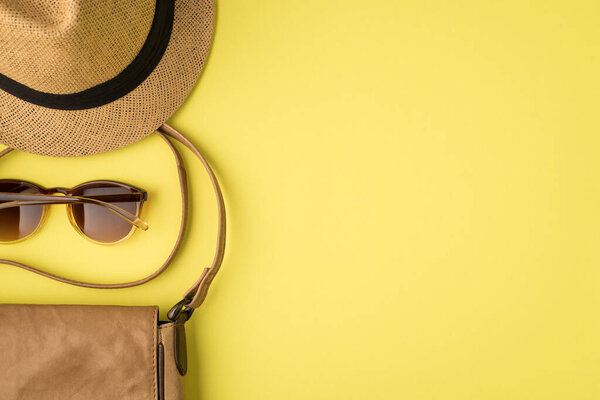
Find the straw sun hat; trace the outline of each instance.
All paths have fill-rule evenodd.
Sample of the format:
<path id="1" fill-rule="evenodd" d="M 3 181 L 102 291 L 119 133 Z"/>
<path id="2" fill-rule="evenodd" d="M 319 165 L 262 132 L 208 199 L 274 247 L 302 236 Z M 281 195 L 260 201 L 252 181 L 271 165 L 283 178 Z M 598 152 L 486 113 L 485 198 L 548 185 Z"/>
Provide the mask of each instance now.
<path id="1" fill-rule="evenodd" d="M 214 18 L 214 0 L 0 0 L 0 143 L 27 152 L 51 156 L 69 157 L 95 154 L 110 151 L 135 142 L 153 132 L 169 118 L 189 94 L 201 72 L 211 44 Z"/>

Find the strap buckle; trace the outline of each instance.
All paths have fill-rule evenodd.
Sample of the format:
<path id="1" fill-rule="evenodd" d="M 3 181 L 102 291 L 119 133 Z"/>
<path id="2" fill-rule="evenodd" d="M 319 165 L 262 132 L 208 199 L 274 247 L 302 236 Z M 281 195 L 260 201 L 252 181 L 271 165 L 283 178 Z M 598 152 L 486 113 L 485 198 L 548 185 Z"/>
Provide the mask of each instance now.
<path id="1" fill-rule="evenodd" d="M 191 317 L 194 311 L 194 308 L 186 307 L 191 303 L 191 299 L 185 298 L 179 302 L 172 308 L 171 308 L 167 314 L 168 319 L 173 322 L 180 323 L 182 324 L 188 321 Z"/>
<path id="2" fill-rule="evenodd" d="M 185 298 L 179 302 L 167 313 L 167 317 L 173 322 L 175 323 L 174 330 L 174 358 L 175 364 L 181 376 L 185 376 L 188 368 L 187 349 L 187 343 L 185 329 L 185 324 L 190 318 L 194 311 L 193 308 L 188 307 L 191 301 L 189 298 Z"/>

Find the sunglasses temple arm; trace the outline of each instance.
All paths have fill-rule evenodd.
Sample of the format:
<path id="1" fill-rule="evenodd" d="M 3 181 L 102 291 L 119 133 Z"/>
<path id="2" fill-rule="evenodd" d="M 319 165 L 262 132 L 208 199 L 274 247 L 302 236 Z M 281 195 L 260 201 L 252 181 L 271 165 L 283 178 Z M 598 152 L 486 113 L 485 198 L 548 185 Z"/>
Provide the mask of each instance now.
<path id="1" fill-rule="evenodd" d="M 84 197 L 74 196 L 70 196 L 70 198 L 74 198 L 83 202 L 96 204 L 100 206 L 104 207 L 129 222 L 136 227 L 144 231 L 148 230 L 148 224 L 137 216 L 113 204 L 105 202 L 95 199 Z"/>
<path id="2" fill-rule="evenodd" d="M 93 204 L 103 207 L 129 222 L 136 227 L 144 231 L 148 229 L 148 224 L 136 216 L 121 208 L 112 204 L 89 198 L 76 196 L 63 197 L 59 197 L 39 195 L 32 194 L 32 195 L 24 195 L 28 197 L 32 196 L 32 200 L 11 201 L 0 204 L 0 210 L 10 208 L 29 205 L 65 204 L 78 204 L 82 203 Z M 39 196 L 43 198 L 33 198 L 33 196 Z"/>
<path id="3" fill-rule="evenodd" d="M 105 208 L 124 219 L 139 229 L 146 231 L 148 228 L 148 224 L 136 216 L 121 208 L 99 200 L 84 197 L 74 196 L 69 196 L 68 199 L 77 199 L 79 202 L 96 204 Z M 48 199 L 47 202 L 32 204 L 34 203 L 27 203 L 28 205 L 45 204 L 71 204 L 75 202 L 71 201 L 60 201 L 53 199 Z M 9 202 L 0 204 L 0 209 L 19 206 L 20 204 L 11 205 L 11 203 L 20 203 L 18 202 Z M 9 148 L 0 151 L 0 158 L 12 152 L 15 149 Z M 31 195 L 34 196 L 45 196 L 43 195 Z"/>

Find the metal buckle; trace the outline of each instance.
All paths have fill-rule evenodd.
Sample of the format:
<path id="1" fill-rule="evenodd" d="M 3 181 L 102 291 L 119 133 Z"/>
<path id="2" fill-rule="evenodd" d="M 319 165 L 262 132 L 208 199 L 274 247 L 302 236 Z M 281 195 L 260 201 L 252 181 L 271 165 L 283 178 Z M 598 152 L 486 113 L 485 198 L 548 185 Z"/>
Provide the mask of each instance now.
<path id="1" fill-rule="evenodd" d="M 167 313 L 167 316 L 171 322 L 184 323 L 188 321 L 191 317 L 194 311 L 195 310 L 186 306 L 192 301 L 189 299 L 184 299 L 179 302 Z"/>
<path id="2" fill-rule="evenodd" d="M 191 300 L 186 298 L 179 302 L 167 313 L 167 317 L 173 322 L 175 323 L 174 340 L 174 357 L 176 366 L 181 376 L 185 376 L 188 368 L 187 351 L 187 343 L 185 329 L 185 324 L 190 318 L 194 311 L 194 309 L 187 307 Z"/>

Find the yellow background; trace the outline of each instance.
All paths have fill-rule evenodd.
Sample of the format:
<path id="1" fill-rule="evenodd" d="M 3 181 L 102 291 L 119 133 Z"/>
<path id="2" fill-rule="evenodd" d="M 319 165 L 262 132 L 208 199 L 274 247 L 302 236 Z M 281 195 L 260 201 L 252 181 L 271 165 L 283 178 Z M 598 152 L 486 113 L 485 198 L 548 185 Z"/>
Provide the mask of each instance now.
<path id="1" fill-rule="evenodd" d="M 220 1 L 213 53 L 194 93 L 170 122 L 204 149 L 223 183 L 230 219 L 226 261 L 205 305 L 196 313 L 190 328 L 191 371 L 187 379 L 189 399 L 233 400 L 248 399 L 596 399 L 600 398 L 600 253 L 600 146 L 598 110 L 600 87 L 600 7 L 598 1 L 320 1 Z M 54 207 L 43 231 L 24 243 L 0 247 L 1 256 L 28 262 L 68 276 L 108 282 L 139 277 L 159 266 L 175 237 L 179 213 L 175 168 L 167 148 L 156 136 L 117 152 L 84 159 L 60 160 L 15 153 L 1 162 L 1 176 L 28 179 L 46 186 L 70 186 L 99 177 L 123 181 L 148 189 L 150 197 L 144 216 L 152 228 L 115 247 L 98 246 L 81 239 L 69 225 L 63 207 Z M 192 181 L 194 209 L 192 226 L 183 251 L 168 271 L 152 283 L 135 289 L 107 292 L 74 288 L 1 266 L 0 302 L 159 304 L 163 311 L 176 302 L 212 257 L 215 228 L 214 202 L 207 179 L 197 161 L 185 154 Z"/>

